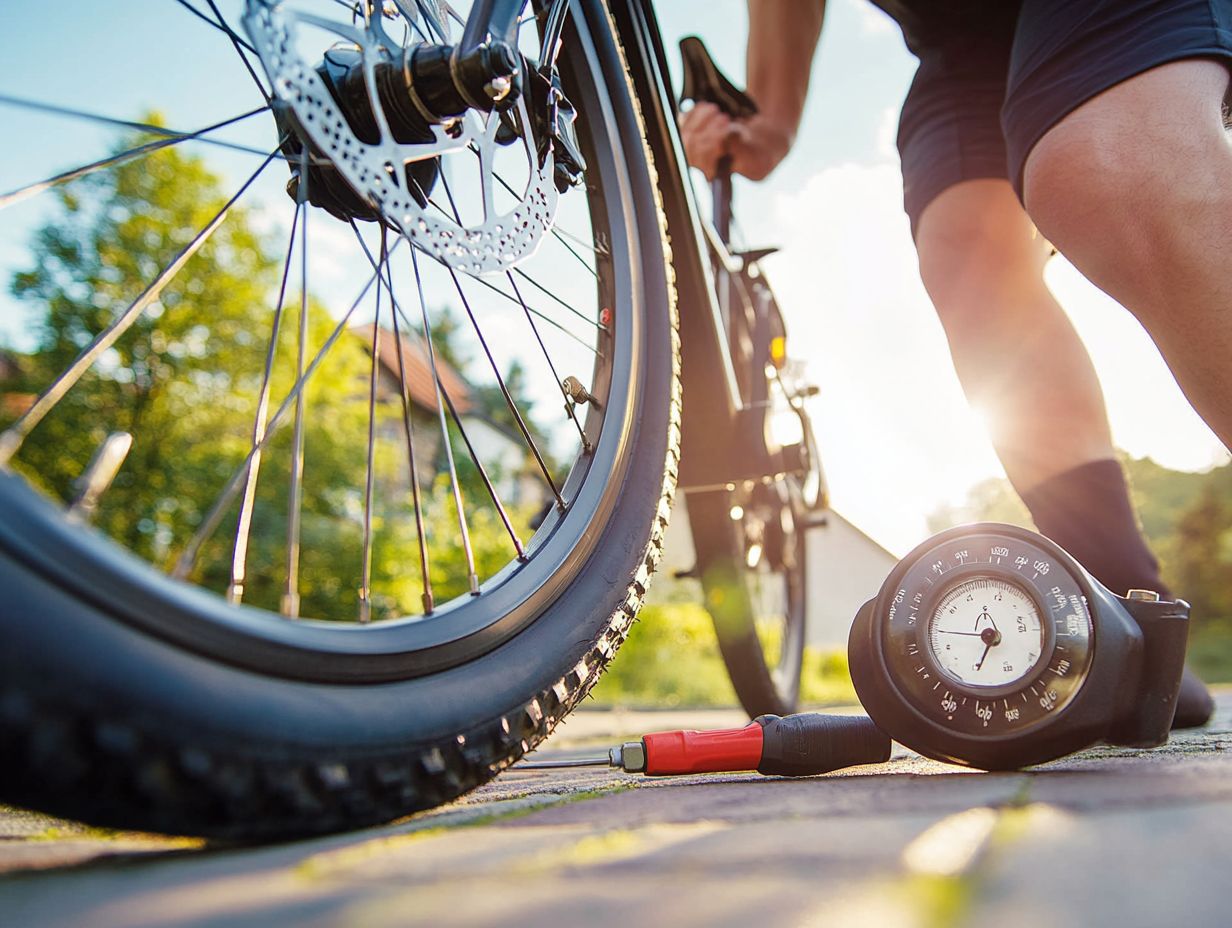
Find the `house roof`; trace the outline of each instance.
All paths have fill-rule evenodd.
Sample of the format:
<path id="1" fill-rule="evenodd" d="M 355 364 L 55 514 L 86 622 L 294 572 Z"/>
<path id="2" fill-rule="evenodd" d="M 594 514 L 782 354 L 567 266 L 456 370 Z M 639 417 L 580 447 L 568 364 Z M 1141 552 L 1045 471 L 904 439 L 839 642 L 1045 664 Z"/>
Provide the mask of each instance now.
<path id="1" fill-rule="evenodd" d="M 382 326 L 378 346 L 378 359 L 383 369 L 397 382 L 400 376 L 399 361 L 399 340 L 409 396 L 413 404 L 427 411 L 436 412 L 437 404 L 431 366 L 426 341 L 417 333 L 400 332 L 400 339 L 396 339 L 392 331 Z M 460 416 L 473 410 L 474 403 L 469 386 L 465 380 L 450 364 L 437 354 L 435 362 L 442 386 Z M 362 340 L 370 348 L 373 336 L 373 324 L 352 327 L 350 331 Z"/>
<path id="2" fill-rule="evenodd" d="M 15 378 L 20 374 L 20 368 L 16 359 L 8 352 L 0 348 L 0 382 Z"/>

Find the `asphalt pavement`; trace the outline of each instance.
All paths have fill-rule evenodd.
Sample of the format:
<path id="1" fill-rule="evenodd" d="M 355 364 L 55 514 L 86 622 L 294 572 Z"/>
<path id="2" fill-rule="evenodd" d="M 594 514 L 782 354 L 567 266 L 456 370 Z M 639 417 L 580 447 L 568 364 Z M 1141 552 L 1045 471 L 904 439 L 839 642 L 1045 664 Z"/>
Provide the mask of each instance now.
<path id="1" fill-rule="evenodd" d="M 607 770 L 512 771 L 452 805 L 384 827 L 313 840 L 258 847 L 214 847 L 199 841 L 101 832 L 15 810 L 0 810 L 0 925 L 22 926 L 408 926 L 755 926 L 1031 926 L 1224 926 L 1232 923 L 1226 888 L 1232 852 L 1232 694 L 1221 691 L 1214 723 L 1151 751 L 1100 748 L 1023 773 L 985 774 L 934 763 L 897 748 L 891 763 L 803 780 L 769 779 L 752 774 L 649 779 Z M 585 712 L 574 714 L 534 758 L 575 757 L 647 730 L 739 724 L 736 711 Z"/>

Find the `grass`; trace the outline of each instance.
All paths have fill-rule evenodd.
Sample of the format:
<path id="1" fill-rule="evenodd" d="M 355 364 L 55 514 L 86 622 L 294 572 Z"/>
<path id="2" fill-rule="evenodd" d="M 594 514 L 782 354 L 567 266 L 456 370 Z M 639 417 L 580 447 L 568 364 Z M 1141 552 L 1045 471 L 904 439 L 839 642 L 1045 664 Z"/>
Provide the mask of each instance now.
<path id="1" fill-rule="evenodd" d="M 1201 679 L 1208 683 L 1232 683 L 1232 620 L 1225 619 L 1209 620 L 1198 622 L 1191 630 L 1188 649 L 1188 662 Z"/>
<path id="2" fill-rule="evenodd" d="M 713 707 L 738 705 L 719 651 L 710 615 L 696 603 L 647 604 L 613 664 L 593 692 L 598 705 L 638 708 Z M 801 694 L 802 703 L 814 705 L 852 704 L 857 700 L 849 677 L 845 652 L 823 652 L 807 649 L 804 658 Z"/>

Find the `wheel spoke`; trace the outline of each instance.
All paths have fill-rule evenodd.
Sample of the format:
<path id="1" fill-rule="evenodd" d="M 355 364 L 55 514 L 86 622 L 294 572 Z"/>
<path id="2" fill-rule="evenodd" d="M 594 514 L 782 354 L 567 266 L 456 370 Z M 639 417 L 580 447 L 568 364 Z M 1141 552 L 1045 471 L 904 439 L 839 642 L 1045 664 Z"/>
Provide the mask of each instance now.
<path id="1" fill-rule="evenodd" d="M 554 225 L 548 232 L 557 239 L 590 274 L 598 278 L 597 271 L 566 241 L 566 236 L 576 242 L 582 243 L 581 237 L 558 230 Z M 517 191 L 497 173 L 493 172 L 492 176 L 505 190 L 514 196 L 518 197 Z M 590 247 L 595 254 L 599 253 L 598 247 L 592 245 L 582 247 Z M 478 155 L 478 151 L 471 147 L 471 151 Z"/>
<path id="2" fill-rule="evenodd" d="M 594 277 L 598 278 L 598 274 L 595 268 L 583 258 L 581 254 L 554 228 L 551 231 L 554 238 Z"/>
<path id="3" fill-rule="evenodd" d="M 149 142 L 64 172 L 0 195 L 0 210 L 59 185 L 87 176 L 97 171 L 122 164 L 168 147 L 192 140 L 200 140 L 203 135 L 229 126 L 258 114 L 268 112 L 269 106 L 263 106 L 243 114 L 180 136 Z"/>
<path id="4" fill-rule="evenodd" d="M 451 416 L 486 489 L 511 540 L 519 560 L 526 560 L 525 550 L 500 499 L 496 489 L 469 439 L 453 401 L 442 383 L 440 388 Z"/>
<path id="5" fill-rule="evenodd" d="M 234 49 L 258 90 L 267 102 L 271 101 L 271 95 L 258 75 L 247 56 L 244 50 L 257 54 L 255 48 L 236 33 L 234 29 L 226 23 L 225 18 L 217 6 L 214 0 L 205 0 L 215 16 L 214 23 L 229 39 Z M 212 22 L 207 18 L 202 16 L 208 22 Z"/>
<path id="6" fill-rule="evenodd" d="M 475 450 L 467 434 L 465 427 L 453 401 L 443 383 L 435 374 L 435 365 L 433 365 L 434 376 L 439 392 L 439 396 L 443 397 L 452 419 L 464 443 L 491 500 L 510 538 L 517 556 L 519 560 L 525 560 L 525 549 L 519 537 L 492 481 L 481 459 Z M 394 293 L 391 278 L 388 285 L 391 305 L 391 315 L 394 321 L 395 333 L 398 331 L 397 320 L 400 314 L 407 326 L 411 328 L 411 322 L 406 316 Z M 371 254 L 352 221 L 352 226 L 370 262 L 375 267 Z M 396 346 L 399 354 L 400 375 L 404 376 L 403 372 L 404 364 L 402 357 L 402 346 L 400 338 Z M 498 371 L 496 376 L 508 398 L 508 393 Z M 385 231 L 382 227 L 382 252 L 384 255 L 385 243 Z M 558 500 L 560 500 L 559 494 L 555 492 L 555 487 L 549 475 L 548 480 Z M 522 419 L 515 407 L 511 407 L 520 424 Z M 539 455 L 538 449 L 534 448 L 535 454 L 542 464 L 542 459 Z M 472 583 L 471 587 L 472 592 L 476 592 L 476 585 Z M 426 550 L 422 552 L 421 557 L 426 560 Z M 447 449 L 452 466 L 452 453 Z M 429 343 L 430 356 L 432 354 L 431 343 Z M 457 278 L 453 277 L 456 286 L 458 283 Z M 470 309 L 468 304 L 467 309 L 469 315 Z M 451 476 L 455 474 L 452 468 Z M 416 272 L 418 275 L 418 269 L 416 265 Z M 487 347 L 485 342 L 485 352 Z"/>
<path id="7" fill-rule="evenodd" d="M 424 333 L 437 401 L 437 408 L 443 445 L 449 470 L 450 479 L 467 568 L 469 589 L 472 595 L 478 595 L 479 589 L 472 547 L 446 419 L 441 384 L 431 332 L 422 280 L 418 264 L 416 249 L 411 247 L 412 265 L 417 287 Z"/>
<path id="8" fill-rule="evenodd" d="M 490 478 L 488 473 L 468 436 L 464 425 L 453 401 L 440 378 L 436 376 L 434 362 L 433 365 L 433 375 L 439 391 L 439 396 L 443 397 L 452 419 L 462 439 L 499 516 L 509 535 L 517 555 L 520 560 L 525 558 L 525 550 L 517 534 L 495 487 Z M 394 294 L 391 280 L 389 288 L 392 313 L 396 323 L 397 315 L 401 315 L 409 328 L 411 325 Z M 537 459 L 544 468 L 545 475 L 558 501 L 563 506 L 563 502 L 543 464 L 542 457 L 530 438 L 529 433 L 525 433 Z M 497 378 L 506 397 L 513 404 L 503 381 L 497 370 Z M 515 406 L 511 405 L 514 414 L 521 426 L 525 431 L 525 426 Z M 454 474 L 452 467 L 452 455 L 447 448 L 448 455 L 451 466 L 451 478 Z M 371 263 L 371 255 L 361 239 L 360 241 Z M 429 352 L 432 356 L 432 347 L 429 341 Z M 457 278 L 453 277 L 456 286 L 458 283 Z M 401 353 L 401 342 L 397 347 Z M 467 304 L 467 311 L 470 315 L 470 308 Z M 485 341 L 484 346 L 486 352 L 487 346 Z M 471 315 L 472 323 L 475 318 Z M 495 371 L 495 361 L 493 365 Z M 416 265 L 416 274 L 418 270 Z"/>
<path id="9" fill-rule="evenodd" d="M 395 310 L 392 314 L 393 328 L 397 353 L 401 400 L 414 512 L 415 516 L 422 582 L 422 602 L 425 615 L 430 614 L 434 608 L 428 553 L 415 448 L 414 431 L 410 411 L 410 393 L 406 375 L 404 351 L 398 320 L 400 314 L 395 303 Z M 392 274 L 387 260 L 385 266 L 387 283 L 393 304 Z"/>
<path id="10" fill-rule="evenodd" d="M 69 515 L 88 523 L 93 517 L 103 493 L 110 487 L 132 446 L 133 438 L 130 433 L 118 431 L 110 433 L 98 449 L 85 471 L 77 480 L 78 495 L 68 508 Z"/>
<path id="11" fill-rule="evenodd" d="M 488 360 L 503 396 L 513 417 L 548 485 L 559 508 L 564 510 L 565 503 L 541 453 L 528 428 L 507 386 L 480 327 L 455 271 L 450 267 L 450 275 L 484 352 Z"/>
<path id="12" fill-rule="evenodd" d="M 285 586 L 281 602 L 281 612 L 288 617 L 299 617 L 299 598 L 298 587 L 302 501 L 303 456 L 305 443 L 304 424 L 306 397 L 304 391 L 299 391 L 295 398 L 292 452 L 288 492 L 288 507 Z M 306 350 L 309 331 L 308 321 L 308 291 L 309 211 L 306 207 L 308 182 L 306 157 L 301 164 L 301 179 L 297 191 L 299 204 L 303 211 L 303 225 L 300 256 L 301 289 L 297 339 L 296 370 L 297 383 L 304 379 Z"/>
<path id="13" fill-rule="evenodd" d="M 526 311 L 538 316 L 584 346 L 593 353 L 601 357 L 602 353 L 555 320 L 540 311 L 531 308 L 517 296 L 511 296 L 482 277 L 475 276 L 475 280 L 514 303 L 518 304 Z M 461 225 L 459 212 L 444 170 L 439 175 L 455 220 Z M 602 327 L 587 318 L 553 294 L 549 294 L 589 324 L 594 325 L 602 331 Z M 438 204 L 433 204 L 445 215 L 449 215 Z M 447 268 L 450 266 L 439 260 L 437 261 Z"/>
<path id="14" fill-rule="evenodd" d="M 558 236 L 569 240 L 580 247 L 584 248 L 588 248 L 597 256 L 601 255 L 605 256 L 609 254 L 608 249 L 600 247 L 596 242 L 587 242 L 581 237 L 563 228 L 554 223 L 553 230 Z"/>
<path id="15" fill-rule="evenodd" d="M 584 430 L 575 413 L 574 404 L 565 387 L 564 382 L 559 375 L 531 314 L 523 299 L 511 272 L 506 272 L 506 276 L 523 310 L 550 369 L 556 384 L 565 399 L 565 408 L 568 416 L 574 424 L 582 441 L 583 450 L 587 452 L 592 451 L 592 446 Z"/>
<path id="16" fill-rule="evenodd" d="M 273 153 L 269 153 L 261 165 L 215 215 L 158 275 L 143 292 L 85 347 L 74 361 L 39 397 L 31 408 L 0 436 L 0 467 L 8 462 L 29 433 L 56 405 L 103 353 L 107 351 L 133 324 L 226 218 L 229 211 L 273 160 Z"/>
<path id="17" fill-rule="evenodd" d="M 415 4 L 425 21 L 443 44 L 450 44 L 449 14 L 456 15 L 452 9 L 445 3 L 434 2 L 434 0 L 415 0 Z M 425 36 L 425 42 L 429 40 Z"/>
<path id="18" fill-rule="evenodd" d="M 377 279 L 377 274 L 373 274 L 327 338 L 270 419 L 264 436 L 233 472 L 191 540 L 177 560 L 172 576 L 183 580 L 193 568 L 202 544 L 213 534 L 227 508 L 233 501 L 253 456 L 265 448 L 282 424 L 287 414 L 317 370 L 344 332 L 348 323 Z M 390 248 L 390 255 L 400 246 L 401 239 Z"/>
<path id="19" fill-rule="evenodd" d="M 297 204 L 288 240 L 288 245 L 277 299 L 252 431 L 252 455 L 246 470 L 246 481 L 237 524 L 233 552 L 231 575 L 227 596 L 229 602 L 236 604 L 242 601 L 246 577 L 246 565 L 252 517 L 262 457 L 258 448 L 265 434 L 273 368 L 281 327 L 282 314 L 298 225 L 303 208 L 302 204 Z"/>
<path id="20" fill-rule="evenodd" d="M 555 328 L 565 335 L 573 339 L 593 354 L 602 358 L 604 353 L 584 340 L 547 314 L 533 307 L 511 294 L 501 289 L 482 277 L 473 277 L 475 281 L 529 312 Z"/>
<path id="21" fill-rule="evenodd" d="M 371 620 L 372 509 L 373 502 L 375 442 L 376 434 L 376 400 L 380 353 L 380 324 L 382 280 L 380 274 L 387 259 L 387 242 L 386 229 L 382 224 L 380 262 L 373 267 L 378 273 L 375 295 L 375 307 L 371 348 L 368 406 L 368 423 L 362 547 L 362 571 L 359 595 L 359 621 L 366 624 Z"/>
<path id="22" fill-rule="evenodd" d="M 217 21 L 208 16 L 186 0 L 175 0 L 179 5 L 212 27 L 227 35 L 232 42 L 256 54 L 256 49 L 236 33 L 227 25 L 212 2 L 207 1 L 218 17 Z"/>
<path id="23" fill-rule="evenodd" d="M 595 320 L 588 317 L 571 304 L 539 282 L 531 277 L 519 268 L 515 268 L 514 272 L 523 279 L 588 325 L 592 326 L 600 331 L 605 331 L 603 326 Z"/>
<path id="24" fill-rule="evenodd" d="M 9 105 L 105 125 L 142 132 L 179 141 L 196 141 L 223 148 L 277 160 L 285 160 L 285 156 L 276 150 L 273 154 L 260 148 L 208 137 L 201 134 L 209 129 L 195 132 L 184 132 L 141 122 L 121 119 L 7 95 L 0 95 L 0 104 Z M 265 106 L 236 118 L 243 118 L 264 111 Z"/>

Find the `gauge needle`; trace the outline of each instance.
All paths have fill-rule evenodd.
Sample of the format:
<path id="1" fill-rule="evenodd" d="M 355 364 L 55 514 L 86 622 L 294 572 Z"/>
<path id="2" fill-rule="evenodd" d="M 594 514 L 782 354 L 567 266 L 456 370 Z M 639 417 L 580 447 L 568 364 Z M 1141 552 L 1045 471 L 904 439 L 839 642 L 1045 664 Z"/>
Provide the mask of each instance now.
<path id="1" fill-rule="evenodd" d="M 974 669 L 977 671 L 981 669 L 986 658 L 993 645 L 991 640 L 986 643 L 985 649 L 978 663 L 974 664 Z"/>
<path id="2" fill-rule="evenodd" d="M 968 632 L 953 630 L 948 630 L 938 629 L 937 632 L 939 633 L 957 635 L 976 637 L 983 637 L 981 632 Z"/>
<path id="3" fill-rule="evenodd" d="M 985 649 L 978 663 L 973 666 L 976 671 L 980 670 L 991 648 L 1001 642 L 1001 635 L 995 627 L 987 628 L 980 634 L 986 645 Z"/>

